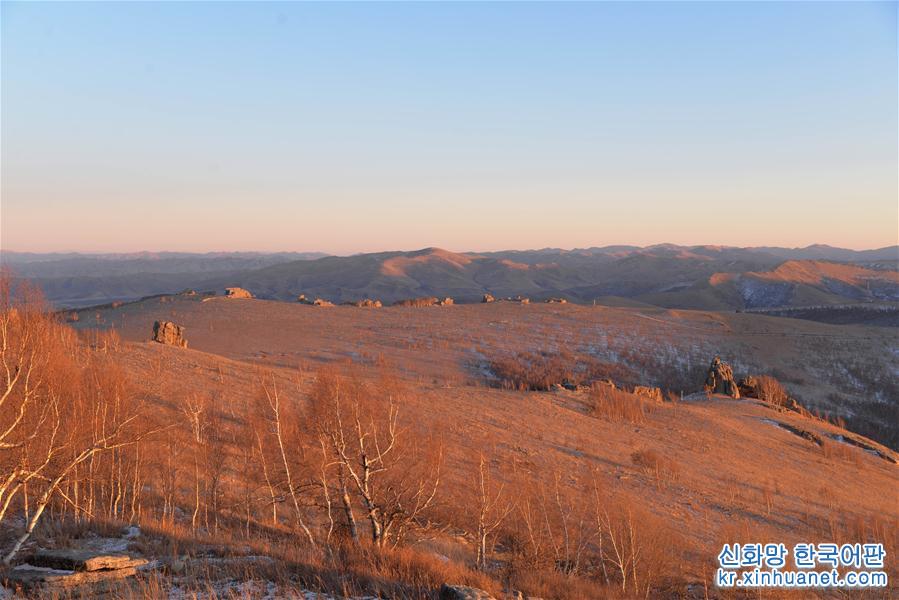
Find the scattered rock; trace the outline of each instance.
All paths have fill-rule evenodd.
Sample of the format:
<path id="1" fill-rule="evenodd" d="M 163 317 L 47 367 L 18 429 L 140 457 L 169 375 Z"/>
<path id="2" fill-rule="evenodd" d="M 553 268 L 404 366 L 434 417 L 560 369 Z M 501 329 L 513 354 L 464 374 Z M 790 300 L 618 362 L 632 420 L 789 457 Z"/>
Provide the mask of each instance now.
<path id="1" fill-rule="evenodd" d="M 716 356 L 710 365 L 705 383 L 704 390 L 709 393 L 718 394 L 724 394 L 736 399 L 740 398 L 740 393 L 737 384 L 734 379 L 733 372 L 730 366 L 722 361 Z"/>
<path id="2" fill-rule="evenodd" d="M 297 298 L 297 302 L 304 304 L 311 305 L 312 301 L 308 299 L 305 295 L 306 294 L 300 294 Z"/>
<path id="3" fill-rule="evenodd" d="M 382 307 L 382 302 L 379 300 L 375 300 L 367 298 L 361 300 L 346 302 L 345 304 L 357 307 L 368 308 L 378 308 Z"/>
<path id="4" fill-rule="evenodd" d="M 413 307 L 421 307 L 434 306 L 438 304 L 438 298 L 434 297 L 419 297 L 417 298 L 405 299 L 397 301 L 392 306 Z"/>
<path id="5" fill-rule="evenodd" d="M 155 321 L 153 329 L 153 340 L 159 343 L 185 348 L 187 348 L 188 343 L 184 336 L 185 327 L 173 323 L 168 321 Z"/>
<path id="6" fill-rule="evenodd" d="M 482 303 L 490 303 L 495 302 L 495 297 L 489 293 L 485 293 L 482 299 Z"/>
<path id="7" fill-rule="evenodd" d="M 250 298 L 254 298 L 253 294 L 247 290 L 239 287 L 229 287 L 225 289 L 225 296 L 228 298 L 237 299 Z"/>
<path id="8" fill-rule="evenodd" d="M 661 389 L 657 387 L 643 386 L 638 385 L 634 387 L 633 394 L 649 399 L 658 404 L 663 403 L 663 398 Z"/>
<path id="9" fill-rule="evenodd" d="M 439 600 L 496 600 L 488 593 L 479 589 L 467 586 L 443 584 L 439 591 Z"/>

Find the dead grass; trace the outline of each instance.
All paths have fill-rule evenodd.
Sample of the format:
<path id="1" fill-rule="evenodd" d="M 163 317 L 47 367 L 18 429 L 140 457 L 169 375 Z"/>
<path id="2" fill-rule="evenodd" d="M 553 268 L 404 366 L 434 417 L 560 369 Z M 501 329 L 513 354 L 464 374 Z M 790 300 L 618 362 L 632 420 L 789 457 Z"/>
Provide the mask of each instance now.
<path id="1" fill-rule="evenodd" d="M 591 389 L 588 401 L 589 412 L 592 416 L 614 422 L 626 422 L 634 424 L 641 424 L 645 422 L 648 414 L 653 411 L 653 404 L 647 401 L 644 397 L 623 391 L 604 384 L 595 384 Z"/>
<path id="2" fill-rule="evenodd" d="M 572 387 L 592 384 L 595 380 L 610 379 L 618 382 L 631 380 L 632 376 L 628 369 L 618 364 L 604 362 L 593 357 L 564 351 L 557 352 L 520 352 L 512 354 L 496 356 L 488 361 L 488 368 L 501 388 L 516 390 L 549 391 L 556 385 Z"/>
<path id="3" fill-rule="evenodd" d="M 654 449 L 648 448 L 642 448 L 634 451 L 631 455 L 632 462 L 642 470 L 655 479 L 657 486 L 664 486 L 669 485 L 679 479 L 681 471 L 680 465 L 672 458 Z"/>
<path id="4" fill-rule="evenodd" d="M 823 455 L 829 460 L 845 462 L 851 464 L 857 469 L 862 468 L 863 464 L 861 454 L 862 450 L 841 442 L 824 437 L 822 436 L 820 448 Z"/>
<path id="5" fill-rule="evenodd" d="M 74 519 L 70 505 L 59 497 L 50 507 L 42 543 L 70 544 L 92 529 L 108 534 L 127 522 L 139 523 L 146 535 L 137 542 L 139 551 L 151 558 L 187 557 L 190 564 L 183 581 L 163 572 L 143 579 L 133 598 L 159 598 L 173 582 L 192 592 L 255 598 L 254 589 L 221 592 L 220 580 L 273 582 L 287 590 L 311 589 L 343 595 L 371 594 L 394 598 L 430 598 L 442 582 L 466 583 L 495 593 L 510 587 L 547 599 L 677 597 L 702 577 L 692 558 L 716 555 L 708 540 L 723 523 L 746 518 L 753 542 L 760 532 L 777 542 L 815 530 L 825 537 L 882 539 L 898 530 L 890 495 L 896 481 L 894 466 L 850 447 L 865 469 L 848 461 L 762 422 L 771 412 L 757 403 L 707 400 L 658 405 L 605 385 L 583 394 L 529 394 L 463 383 L 448 388 L 439 384 L 470 356 L 458 353 L 458 344 L 514 358 L 508 351 L 534 327 L 556 328 L 557 322 L 504 323 L 506 308 L 474 307 L 494 314 L 503 331 L 483 341 L 494 329 L 479 321 L 477 331 L 464 330 L 446 315 L 465 314 L 469 306 L 451 310 L 335 310 L 328 314 L 297 310 L 311 320 L 293 329 L 278 319 L 246 318 L 240 328 L 273 327 L 277 332 L 243 331 L 232 350 L 224 350 L 231 321 L 243 313 L 190 325 L 200 343 L 234 359 L 203 351 L 174 349 L 146 343 L 146 327 L 132 333 L 118 350 L 89 338 L 89 349 L 117 362 L 154 406 L 154 416 L 174 419 L 159 441 L 106 457 L 67 482 L 63 489 L 74 500 L 76 481 L 84 504 L 86 482 L 95 482 L 94 519 L 79 515 L 78 530 L 69 533 L 59 524 Z M 347 544 L 340 504 L 341 470 L 332 464 L 324 482 L 318 484 L 321 448 L 307 438 L 314 428 L 312 381 L 326 363 L 357 362 L 360 381 L 374 384 L 384 355 L 411 392 L 402 398 L 399 431 L 416 434 L 411 443 L 419 446 L 418 432 L 437 432 L 446 437 L 446 466 L 437 497 L 439 506 L 398 548 Z M 488 565 L 475 570 L 471 483 L 477 475 L 465 452 L 483 451 L 514 510 L 497 535 Z M 589 372 L 590 361 L 572 353 L 546 352 L 512 365 L 523 372 L 514 390 Z M 288 462 L 298 473 L 295 487 L 289 484 L 273 438 L 271 417 L 258 409 L 259 373 L 270 373 L 284 394 Z M 181 406 L 196 392 L 209 395 L 208 419 L 199 443 L 183 421 Z M 321 550 L 313 553 L 294 530 L 294 512 L 306 513 Z M 823 437 L 830 425 L 789 414 L 784 417 Z M 853 477 L 854 486 L 834 487 L 827 498 L 817 492 L 822 483 L 838 476 Z M 329 515 L 321 487 L 329 489 L 336 529 L 326 544 Z M 11 519 L 0 526 L 0 546 L 7 543 L 18 522 Z M 612 539 L 636 544 L 635 551 L 613 556 Z M 603 474 L 596 499 L 586 464 Z M 369 533 L 363 505 L 352 503 L 365 535 Z M 290 502 L 289 489 L 302 490 L 298 509 Z M 251 554 L 272 558 L 266 564 L 243 560 Z M 236 304 L 221 303 L 214 311 L 237 311 Z M 428 322 L 454 328 L 454 339 Z M 202 515 L 190 526 L 198 498 Z M 385 483 L 379 492 L 390 495 L 396 486 Z M 418 459 L 405 473 L 428 466 Z M 254 424 L 263 442 L 255 449 Z M 277 340 L 290 335 L 294 347 Z M 137 513 L 129 513 L 136 491 Z M 125 501 L 115 499 L 123 484 Z M 393 330 L 382 325 L 393 318 Z"/>

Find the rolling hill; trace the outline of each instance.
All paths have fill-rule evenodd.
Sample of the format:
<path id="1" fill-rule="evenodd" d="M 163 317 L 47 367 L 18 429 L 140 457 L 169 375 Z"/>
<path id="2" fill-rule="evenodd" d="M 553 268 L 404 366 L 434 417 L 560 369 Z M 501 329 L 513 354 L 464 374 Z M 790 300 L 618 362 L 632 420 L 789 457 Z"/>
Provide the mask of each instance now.
<path id="1" fill-rule="evenodd" d="M 450 296 L 461 302 L 477 302 L 486 292 L 499 297 L 523 295 L 537 301 L 560 296 L 577 303 L 629 302 L 673 308 L 728 310 L 838 304 L 853 302 L 891 302 L 899 300 L 899 280 L 894 259 L 896 248 L 862 252 L 818 246 L 799 250 L 708 246 L 678 246 L 667 244 L 642 248 L 626 246 L 572 250 L 552 249 L 479 253 L 454 253 L 439 248 L 339 256 L 257 255 L 133 257 L 71 257 L 22 260 L 19 255 L 4 256 L 4 265 L 38 284 L 57 306 L 82 306 L 117 300 L 129 300 L 160 293 L 173 293 L 182 289 L 215 290 L 230 286 L 242 286 L 262 298 L 293 301 L 299 293 L 340 303 L 370 297 L 389 303 L 416 296 Z"/>

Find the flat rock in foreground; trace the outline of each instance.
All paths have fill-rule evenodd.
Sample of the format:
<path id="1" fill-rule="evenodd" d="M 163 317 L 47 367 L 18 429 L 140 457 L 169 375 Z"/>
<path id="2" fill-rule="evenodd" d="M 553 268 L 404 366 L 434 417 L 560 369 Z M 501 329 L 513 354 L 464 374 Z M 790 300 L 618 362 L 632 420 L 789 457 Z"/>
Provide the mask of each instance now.
<path id="1" fill-rule="evenodd" d="M 65 589 L 70 596 L 98 597 L 119 581 L 133 576 L 138 572 L 135 566 L 119 569 L 92 571 L 78 571 L 54 569 L 24 564 L 16 567 L 7 574 L 7 585 L 14 588 L 21 588 L 26 591 L 39 593 L 41 597 L 47 594 L 58 593 Z"/>
<path id="2" fill-rule="evenodd" d="M 43 567 L 53 569 L 83 572 L 92 572 L 104 570 L 117 570 L 137 567 L 147 564 L 147 560 L 142 558 L 134 558 L 124 553 L 99 553 L 95 551 L 76 549 L 55 549 L 51 550 L 40 549 L 29 560 L 30 564 L 37 567 Z"/>

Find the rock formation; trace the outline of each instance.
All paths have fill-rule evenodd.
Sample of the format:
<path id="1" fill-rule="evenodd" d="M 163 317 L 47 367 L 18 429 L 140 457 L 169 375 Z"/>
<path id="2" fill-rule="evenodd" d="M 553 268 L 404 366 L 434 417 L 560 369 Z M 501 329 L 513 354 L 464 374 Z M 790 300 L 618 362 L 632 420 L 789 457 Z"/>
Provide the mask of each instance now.
<path id="1" fill-rule="evenodd" d="M 239 287 L 229 287 L 225 289 L 225 296 L 228 298 L 238 299 L 243 298 L 254 298 L 253 294 L 247 290 Z"/>
<path id="2" fill-rule="evenodd" d="M 437 297 L 419 297 L 417 298 L 405 299 L 397 301 L 393 304 L 394 306 L 413 307 L 424 307 L 437 305 L 439 301 Z"/>
<path id="3" fill-rule="evenodd" d="M 107 593 L 114 593 L 121 580 L 137 575 L 137 568 L 148 564 L 148 560 L 121 553 L 105 553 L 87 550 L 71 549 L 49 550 L 39 549 L 24 563 L 10 570 L 8 576 L 10 583 L 38 597 L 96 598 L 107 597 Z"/>
<path id="4" fill-rule="evenodd" d="M 173 323 L 168 321 L 155 321 L 153 329 L 153 340 L 159 343 L 185 348 L 187 348 L 188 344 L 187 340 L 183 337 L 184 333 L 185 327 Z"/>
<path id="5" fill-rule="evenodd" d="M 740 394 L 738 386 L 734 378 L 732 369 L 729 365 L 721 361 L 720 357 L 715 356 L 709 368 L 704 387 L 704 390 L 709 393 L 727 395 L 735 399 L 740 398 Z"/>
<path id="6" fill-rule="evenodd" d="M 359 300 L 353 301 L 344 303 L 344 304 L 353 306 L 357 307 L 370 308 L 378 308 L 382 307 L 382 302 L 379 300 L 375 300 L 367 298 Z"/>
<path id="7" fill-rule="evenodd" d="M 741 379 L 738 383 L 738 389 L 742 397 L 761 399 L 762 398 L 761 391 L 761 387 L 760 383 L 756 377 L 750 375 Z"/>
<path id="8" fill-rule="evenodd" d="M 616 390 L 617 388 L 616 384 L 610 378 L 604 378 L 606 379 L 597 380 L 593 382 L 593 387 L 599 387 L 606 388 L 612 390 Z"/>
<path id="9" fill-rule="evenodd" d="M 657 387 L 643 386 L 639 385 L 634 387 L 633 393 L 637 395 L 650 400 L 658 404 L 663 403 L 663 398 L 661 389 Z"/>
<path id="10" fill-rule="evenodd" d="M 438 596 L 439 600 L 494 600 L 493 596 L 485 591 L 475 588 L 467 586 L 443 584 L 440 589 Z"/>

